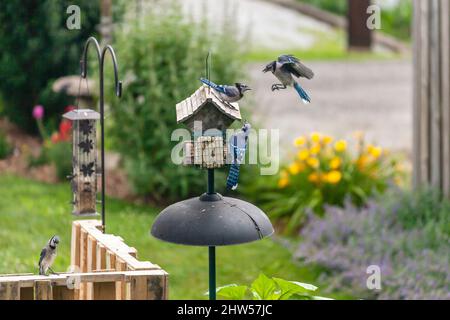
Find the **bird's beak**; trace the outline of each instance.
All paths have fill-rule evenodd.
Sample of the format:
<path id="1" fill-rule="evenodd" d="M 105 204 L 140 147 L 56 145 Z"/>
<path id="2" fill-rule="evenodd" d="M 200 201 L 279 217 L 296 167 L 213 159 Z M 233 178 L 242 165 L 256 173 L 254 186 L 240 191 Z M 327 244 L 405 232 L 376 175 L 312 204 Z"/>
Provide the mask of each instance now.
<path id="1" fill-rule="evenodd" d="M 261 71 L 265 73 L 269 71 L 271 69 L 269 68 L 271 67 L 267 66 Z"/>
<path id="2" fill-rule="evenodd" d="M 246 86 L 244 89 L 244 91 L 247 91 L 252 90 L 250 87 Z"/>

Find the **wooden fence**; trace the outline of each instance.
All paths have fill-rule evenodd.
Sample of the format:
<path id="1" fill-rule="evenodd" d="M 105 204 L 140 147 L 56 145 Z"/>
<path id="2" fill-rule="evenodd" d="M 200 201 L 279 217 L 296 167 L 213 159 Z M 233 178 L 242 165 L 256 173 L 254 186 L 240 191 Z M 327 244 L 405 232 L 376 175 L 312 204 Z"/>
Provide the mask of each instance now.
<path id="1" fill-rule="evenodd" d="M 71 261 L 73 272 L 47 276 L 42 276 L 29 274 L 0 276 L 0 300 L 84 300 L 143 300 L 168 299 L 168 274 L 158 266 L 146 261 L 138 261 L 136 249 L 125 244 L 122 238 L 112 235 L 104 234 L 100 231 L 101 223 L 96 220 L 83 220 L 73 222 L 72 230 Z"/>
<path id="2" fill-rule="evenodd" d="M 415 94 L 414 101 L 414 150 L 413 154 L 414 172 L 414 183 L 416 187 L 423 185 L 430 185 L 443 191 L 445 195 L 450 196 L 450 7 L 449 0 L 414 0 L 414 90 Z"/>

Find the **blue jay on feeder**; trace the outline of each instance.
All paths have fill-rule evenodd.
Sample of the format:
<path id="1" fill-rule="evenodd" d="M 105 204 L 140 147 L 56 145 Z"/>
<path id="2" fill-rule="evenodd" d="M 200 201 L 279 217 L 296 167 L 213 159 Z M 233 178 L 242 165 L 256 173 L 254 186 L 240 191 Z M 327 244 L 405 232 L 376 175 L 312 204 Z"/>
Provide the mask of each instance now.
<path id="1" fill-rule="evenodd" d="M 285 89 L 289 86 L 293 86 L 299 95 L 302 100 L 305 104 L 309 104 L 311 100 L 309 96 L 306 92 L 294 78 L 293 75 L 298 78 L 303 77 L 309 79 L 313 79 L 314 75 L 313 71 L 301 63 L 297 58 L 292 55 L 280 55 L 277 60 L 267 64 L 263 70 L 264 74 L 270 70 L 281 83 L 282 84 L 272 84 L 272 91 L 276 90 Z"/>
<path id="2" fill-rule="evenodd" d="M 59 244 L 60 240 L 58 236 L 53 236 L 48 242 L 46 246 L 42 249 L 40 256 L 39 265 L 39 274 L 42 275 L 47 275 L 48 270 L 49 270 L 53 273 L 55 273 L 51 268 L 57 255 L 57 245 Z"/>
<path id="3" fill-rule="evenodd" d="M 229 152 L 232 157 L 232 162 L 227 180 L 227 188 L 233 190 L 237 188 L 238 184 L 240 165 L 245 158 L 248 137 L 251 127 L 250 123 L 245 123 L 240 132 L 239 132 L 231 137 L 229 143 Z"/>
<path id="4" fill-rule="evenodd" d="M 221 100 L 229 103 L 233 103 L 238 101 L 244 96 L 244 92 L 252 89 L 244 84 L 236 82 L 234 86 L 230 85 L 218 85 L 205 78 L 201 78 L 200 81 L 205 84 L 214 89 L 218 94 Z"/>

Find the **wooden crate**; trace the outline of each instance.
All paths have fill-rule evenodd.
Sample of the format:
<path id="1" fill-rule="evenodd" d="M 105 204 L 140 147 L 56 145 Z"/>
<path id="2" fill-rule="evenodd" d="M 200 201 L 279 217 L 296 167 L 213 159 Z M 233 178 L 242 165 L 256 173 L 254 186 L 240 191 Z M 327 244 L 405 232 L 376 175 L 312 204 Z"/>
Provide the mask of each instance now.
<path id="1" fill-rule="evenodd" d="M 141 261 L 137 259 L 138 254 L 136 249 L 125 244 L 121 237 L 101 232 L 101 222 L 97 220 L 82 220 L 73 222 L 72 227 L 71 254 L 71 272 L 47 276 L 29 274 L 9 275 L 0 276 L 0 300 L 141 300 L 168 299 L 168 274 L 157 265 L 147 261 Z"/>

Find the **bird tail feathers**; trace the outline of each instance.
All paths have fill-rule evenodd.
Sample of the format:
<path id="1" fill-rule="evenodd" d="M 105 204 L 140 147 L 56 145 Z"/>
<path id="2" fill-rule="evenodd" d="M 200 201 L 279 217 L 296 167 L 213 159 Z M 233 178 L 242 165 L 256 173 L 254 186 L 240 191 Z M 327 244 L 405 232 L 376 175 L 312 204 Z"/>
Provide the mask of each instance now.
<path id="1" fill-rule="evenodd" d="M 204 78 L 201 78 L 200 81 L 205 84 L 213 88 L 213 89 L 217 89 L 218 87 L 219 86 L 209 80 Z"/>
<path id="2" fill-rule="evenodd" d="M 297 92 L 302 100 L 305 104 L 309 104 L 311 101 L 310 97 L 309 96 L 303 88 L 296 82 L 294 83 L 294 87 Z"/>

